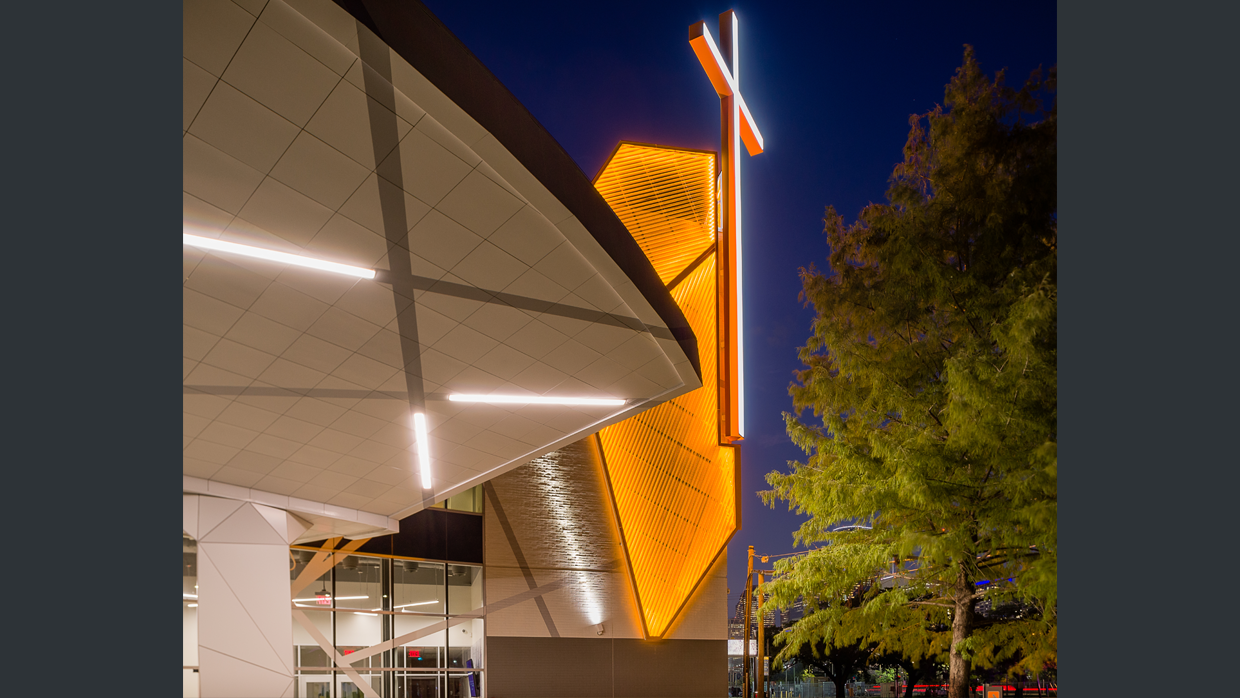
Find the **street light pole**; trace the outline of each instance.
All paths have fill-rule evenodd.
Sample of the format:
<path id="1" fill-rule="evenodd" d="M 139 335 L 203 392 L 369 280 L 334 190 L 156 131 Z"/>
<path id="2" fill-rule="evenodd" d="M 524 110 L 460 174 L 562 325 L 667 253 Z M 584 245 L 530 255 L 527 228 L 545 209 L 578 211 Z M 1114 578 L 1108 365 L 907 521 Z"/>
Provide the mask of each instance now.
<path id="1" fill-rule="evenodd" d="M 749 645 L 751 611 L 753 563 L 754 550 L 752 546 L 748 546 L 748 554 L 747 573 L 744 602 L 744 626 L 743 649 L 742 678 L 742 695 L 746 698 L 751 698 L 750 688 Z"/>
<path id="2" fill-rule="evenodd" d="M 758 571 L 758 606 L 757 611 L 758 615 L 757 621 L 757 655 L 756 668 L 757 698 L 765 698 L 765 672 L 764 661 L 765 657 L 764 634 L 764 619 L 762 615 L 762 609 L 763 599 L 761 586 L 764 582 L 764 571 Z"/>

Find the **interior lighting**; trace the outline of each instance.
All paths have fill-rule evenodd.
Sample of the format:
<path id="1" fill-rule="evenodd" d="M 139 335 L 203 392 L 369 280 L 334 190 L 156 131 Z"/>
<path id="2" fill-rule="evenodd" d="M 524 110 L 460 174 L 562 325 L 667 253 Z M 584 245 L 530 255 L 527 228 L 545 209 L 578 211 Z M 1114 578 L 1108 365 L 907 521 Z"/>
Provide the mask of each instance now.
<path id="1" fill-rule="evenodd" d="M 334 600 L 353 600 L 368 599 L 370 596 L 336 596 Z M 294 602 L 314 602 L 318 601 L 320 597 L 313 598 L 293 599 Z M 329 599 L 334 597 L 326 595 Z"/>
<path id="2" fill-rule="evenodd" d="M 186 599 L 192 598 L 195 599 L 199 597 L 195 594 L 193 594 L 183 593 L 183 598 Z"/>
<path id="3" fill-rule="evenodd" d="M 374 279 L 376 275 L 374 270 L 357 267 L 299 255 L 225 241 L 220 239 L 198 236 L 183 232 L 183 240 L 185 245 L 216 251 L 262 259 L 367 279 Z"/>
<path id="4" fill-rule="evenodd" d="M 188 606 L 190 608 L 194 608 L 198 606 L 198 604 L 196 603 L 189 603 Z"/>
<path id="5" fill-rule="evenodd" d="M 601 398 L 557 397 L 505 395 L 452 394 L 447 397 L 452 402 L 478 402 L 492 404 L 525 404 L 548 405 L 589 405 L 622 406 L 626 401 L 621 399 Z"/>
<path id="6" fill-rule="evenodd" d="M 413 420 L 422 485 L 423 489 L 431 489 L 430 457 L 429 452 L 428 435 L 425 414 L 419 412 L 413 414 Z"/>
<path id="7" fill-rule="evenodd" d="M 433 600 L 429 601 L 419 602 L 407 604 L 392 607 L 395 609 L 434 604 L 438 603 L 438 600 Z"/>

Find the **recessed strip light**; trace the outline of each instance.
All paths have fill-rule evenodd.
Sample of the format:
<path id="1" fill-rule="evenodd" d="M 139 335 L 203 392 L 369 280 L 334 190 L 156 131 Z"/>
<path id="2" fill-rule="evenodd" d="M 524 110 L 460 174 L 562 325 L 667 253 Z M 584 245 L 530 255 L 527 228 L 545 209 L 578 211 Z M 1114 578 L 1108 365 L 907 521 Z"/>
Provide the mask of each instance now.
<path id="1" fill-rule="evenodd" d="M 353 600 L 368 599 L 370 596 L 338 596 L 333 599 L 338 600 Z M 323 598 L 332 599 L 333 597 L 329 595 L 324 597 L 320 597 L 297 599 L 293 599 L 294 602 L 315 602 Z"/>
<path id="2" fill-rule="evenodd" d="M 373 270 L 262 248 L 254 247 L 212 238 L 198 236 L 183 232 L 183 244 L 199 248 L 257 258 L 367 279 L 374 279 L 377 273 Z"/>
<path id="3" fill-rule="evenodd" d="M 426 605 L 439 603 L 439 600 L 433 600 L 429 601 L 419 602 L 407 604 L 392 607 L 395 609 Z"/>
<path id="4" fill-rule="evenodd" d="M 190 603 L 189 602 L 188 607 L 193 608 L 197 607 L 199 605 L 196 603 Z"/>
<path id="5" fill-rule="evenodd" d="M 183 599 L 195 599 L 199 597 L 195 594 L 193 594 L 183 593 Z"/>
<path id="6" fill-rule="evenodd" d="M 413 423 L 415 434 L 422 485 L 423 489 L 431 489 L 432 483 L 430 469 L 430 461 L 427 426 L 425 414 L 419 412 L 413 414 Z"/>
<path id="7" fill-rule="evenodd" d="M 625 404 L 625 400 L 606 398 L 557 397 L 535 396 L 463 394 L 450 394 L 448 397 L 449 401 L 458 402 L 478 402 L 492 404 L 527 404 L 550 405 L 587 405 L 620 406 Z"/>

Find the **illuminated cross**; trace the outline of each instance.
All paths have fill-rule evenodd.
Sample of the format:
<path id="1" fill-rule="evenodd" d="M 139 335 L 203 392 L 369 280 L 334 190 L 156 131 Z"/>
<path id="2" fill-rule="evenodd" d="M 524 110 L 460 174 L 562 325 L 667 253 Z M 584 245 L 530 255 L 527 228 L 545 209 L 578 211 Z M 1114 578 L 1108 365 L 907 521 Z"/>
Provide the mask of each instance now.
<path id="1" fill-rule="evenodd" d="M 722 158 L 721 167 L 722 190 L 721 223 L 718 249 L 720 338 L 719 359 L 720 437 L 725 444 L 742 438 L 744 430 L 744 398 L 743 343 L 740 333 L 743 321 L 743 305 L 741 262 L 741 207 L 739 153 L 742 139 L 751 157 L 763 152 L 762 136 L 740 92 L 738 22 L 734 11 L 730 10 L 719 16 L 720 41 L 724 52 L 716 45 L 704 21 L 690 26 L 689 42 L 721 99 Z"/>

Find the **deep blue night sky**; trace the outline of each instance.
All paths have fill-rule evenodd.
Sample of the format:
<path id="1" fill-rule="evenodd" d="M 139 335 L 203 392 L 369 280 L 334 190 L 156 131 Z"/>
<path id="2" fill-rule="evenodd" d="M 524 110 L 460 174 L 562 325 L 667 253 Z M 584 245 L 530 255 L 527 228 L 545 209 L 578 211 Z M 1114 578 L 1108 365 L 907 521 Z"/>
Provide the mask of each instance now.
<path id="1" fill-rule="evenodd" d="M 719 101 L 688 43 L 688 26 L 704 19 L 717 41 L 717 14 L 734 8 L 740 20 L 741 90 L 764 136 L 766 153 L 742 159 L 744 242 L 747 432 L 743 450 L 743 528 L 729 544 L 729 614 L 744 583 L 746 546 L 754 545 L 758 554 L 792 552 L 792 533 L 801 519 L 781 506 L 772 511 L 753 493 L 765 488 L 764 474 L 803 454 L 786 439 L 781 414 L 792 407 L 786 390 L 799 364 L 796 351 L 808 336 L 813 315 L 798 302 L 798 269 L 813 263 L 824 268 L 827 252 L 821 233 L 823 208 L 832 204 L 850 222 L 868 202 L 882 202 L 891 170 L 901 159 L 910 114 L 926 112 L 942 100 L 945 85 L 961 62 L 964 43 L 972 44 L 984 72 L 1007 68 L 1008 84 L 1019 87 L 1032 69 L 1056 64 L 1056 11 L 1054 2 L 994 3 L 858 3 L 736 2 L 512 3 L 423 0 L 553 135 L 591 179 L 620 139 L 718 151 L 719 145 Z"/>

